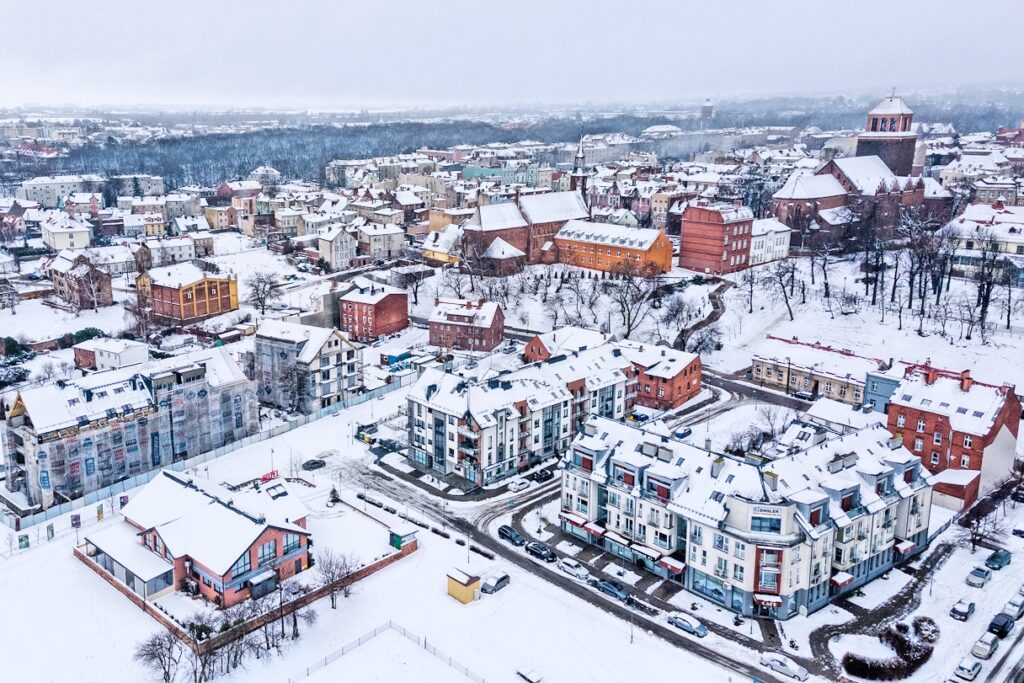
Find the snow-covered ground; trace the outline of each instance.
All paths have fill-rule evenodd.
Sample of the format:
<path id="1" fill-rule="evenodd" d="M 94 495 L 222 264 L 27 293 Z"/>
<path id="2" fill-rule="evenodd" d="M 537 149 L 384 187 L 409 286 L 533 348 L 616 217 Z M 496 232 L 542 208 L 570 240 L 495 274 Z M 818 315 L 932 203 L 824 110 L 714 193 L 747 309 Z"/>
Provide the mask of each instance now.
<path id="1" fill-rule="evenodd" d="M 862 607 L 871 608 L 881 604 L 893 596 L 912 579 L 909 575 L 901 571 L 893 570 L 875 580 L 868 583 L 859 590 L 864 595 L 858 595 L 856 590 L 849 598 L 851 602 Z"/>
<path id="2" fill-rule="evenodd" d="M 0 337 L 9 336 L 29 342 L 50 340 L 89 327 L 95 327 L 113 336 L 117 335 L 127 327 L 124 310 L 119 303 L 135 294 L 114 290 L 114 305 L 101 307 L 96 310 L 86 309 L 76 312 L 71 310 L 71 305 L 55 297 L 51 298 L 55 306 L 47 305 L 47 299 L 33 299 L 19 302 L 13 314 L 9 308 L 0 312 Z"/>

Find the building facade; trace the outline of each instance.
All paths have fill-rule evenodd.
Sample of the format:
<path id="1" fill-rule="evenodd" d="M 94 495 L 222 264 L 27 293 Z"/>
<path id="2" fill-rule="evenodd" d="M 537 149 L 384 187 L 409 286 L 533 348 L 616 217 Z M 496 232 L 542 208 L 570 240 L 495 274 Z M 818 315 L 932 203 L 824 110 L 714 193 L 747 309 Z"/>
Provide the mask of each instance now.
<path id="1" fill-rule="evenodd" d="M 570 220 L 555 234 L 554 242 L 559 262 L 599 271 L 614 272 L 625 269 L 638 273 L 668 273 L 672 267 L 672 245 L 662 230 L 633 228 L 603 223 L 596 223 L 578 220 Z"/>
<path id="2" fill-rule="evenodd" d="M 722 203 L 706 203 L 686 206 L 682 219 L 679 265 L 684 268 L 707 274 L 726 274 L 747 268 L 750 264 L 750 247 L 752 232 L 753 215 L 749 208 Z"/>
<path id="3" fill-rule="evenodd" d="M 339 298 L 341 330 L 353 340 L 361 342 L 372 342 L 384 335 L 394 334 L 409 326 L 408 303 L 408 294 L 404 290 L 370 281 L 362 277 L 351 280 L 352 288 Z"/>
<path id="4" fill-rule="evenodd" d="M 154 268 L 136 277 L 136 291 L 139 304 L 152 310 L 152 315 L 156 321 L 182 324 L 200 321 L 210 317 L 238 309 L 238 284 L 235 278 L 206 272 L 189 263 L 182 263 L 170 267 Z"/>
<path id="5" fill-rule="evenodd" d="M 437 298 L 428 322 L 430 344 L 446 349 L 455 349 L 469 351 L 492 351 L 502 343 L 504 328 L 504 315 L 500 307 L 493 302 L 443 298 Z"/>

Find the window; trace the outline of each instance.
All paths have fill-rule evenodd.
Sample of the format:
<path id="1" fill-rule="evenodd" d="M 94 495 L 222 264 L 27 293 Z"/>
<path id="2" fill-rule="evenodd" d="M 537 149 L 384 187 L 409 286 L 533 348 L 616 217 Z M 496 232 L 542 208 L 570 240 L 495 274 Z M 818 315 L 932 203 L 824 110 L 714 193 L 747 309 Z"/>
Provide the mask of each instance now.
<path id="1" fill-rule="evenodd" d="M 733 579 L 738 582 L 742 582 L 744 579 L 744 566 L 737 564 L 733 566 Z"/>
<path id="2" fill-rule="evenodd" d="M 285 534 L 284 541 L 283 553 L 287 554 L 299 548 L 300 546 L 300 536 L 297 534 Z"/>
<path id="3" fill-rule="evenodd" d="M 905 416 L 901 414 L 897 416 L 897 426 L 901 428 L 905 426 Z"/>
<path id="4" fill-rule="evenodd" d="M 919 452 L 921 451 L 923 447 L 923 443 L 922 439 L 918 438 L 917 437 L 914 441 L 914 450 L 915 452 Z"/>
<path id="5" fill-rule="evenodd" d="M 734 556 L 738 559 L 742 560 L 745 559 L 745 544 L 738 542 L 736 542 L 734 546 Z"/>
<path id="6" fill-rule="evenodd" d="M 935 432 L 933 435 L 933 444 L 936 445 L 940 445 L 942 442 L 942 436 L 940 432 Z"/>
<path id="7" fill-rule="evenodd" d="M 236 562 L 231 569 L 231 577 L 236 578 L 250 571 L 251 568 L 250 552 L 247 550 Z"/>
<path id="8" fill-rule="evenodd" d="M 692 542 L 697 545 L 702 545 L 702 528 L 698 526 L 694 526 L 691 530 L 691 534 L 690 537 Z"/>
<path id="9" fill-rule="evenodd" d="M 259 546 L 258 553 L 258 566 L 263 566 L 274 561 L 277 553 L 277 545 L 276 540 L 271 540 Z"/>
<path id="10" fill-rule="evenodd" d="M 755 516 L 751 518 L 751 531 L 763 533 L 779 533 L 781 530 L 781 520 L 779 519 L 763 517 L 757 517 Z"/>
<path id="11" fill-rule="evenodd" d="M 939 462 L 939 458 L 940 459 L 939 453 L 935 452 L 933 452 L 931 456 L 931 464 L 936 466 Z"/>
<path id="12" fill-rule="evenodd" d="M 919 419 L 917 423 L 917 427 L 916 431 L 919 432 L 923 432 L 925 429 L 925 420 L 923 419 Z"/>
<path id="13" fill-rule="evenodd" d="M 825 392 L 829 394 L 832 390 L 832 383 L 829 381 L 825 383 Z"/>
<path id="14" fill-rule="evenodd" d="M 970 435 L 964 435 L 963 444 L 964 447 L 970 448 L 972 445 L 972 436 Z"/>
<path id="15" fill-rule="evenodd" d="M 970 456 L 968 455 L 963 455 L 961 459 L 961 467 L 967 469 L 965 468 L 970 468 Z"/>
<path id="16" fill-rule="evenodd" d="M 718 550 L 728 553 L 728 540 L 721 534 L 715 534 L 713 543 L 713 547 Z"/>

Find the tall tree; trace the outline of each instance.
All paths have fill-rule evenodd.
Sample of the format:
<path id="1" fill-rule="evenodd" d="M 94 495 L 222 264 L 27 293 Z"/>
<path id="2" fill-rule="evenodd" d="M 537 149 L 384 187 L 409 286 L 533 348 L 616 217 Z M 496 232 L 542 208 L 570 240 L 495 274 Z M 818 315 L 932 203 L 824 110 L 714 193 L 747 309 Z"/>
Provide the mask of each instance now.
<path id="1" fill-rule="evenodd" d="M 258 271 L 249 276 L 245 281 L 246 297 L 247 303 L 259 309 L 261 316 L 265 314 L 266 308 L 275 300 L 281 297 L 283 293 L 279 287 L 277 274 L 269 271 Z"/>

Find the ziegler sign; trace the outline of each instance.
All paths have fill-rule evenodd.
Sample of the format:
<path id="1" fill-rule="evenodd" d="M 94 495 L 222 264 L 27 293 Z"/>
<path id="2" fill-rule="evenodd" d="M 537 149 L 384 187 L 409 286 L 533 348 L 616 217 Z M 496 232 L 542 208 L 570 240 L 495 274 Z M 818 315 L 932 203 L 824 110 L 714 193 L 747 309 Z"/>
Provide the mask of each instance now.
<path id="1" fill-rule="evenodd" d="M 782 517 L 782 510 L 779 508 L 753 506 L 751 513 L 752 515 L 761 516 L 765 516 Z"/>

